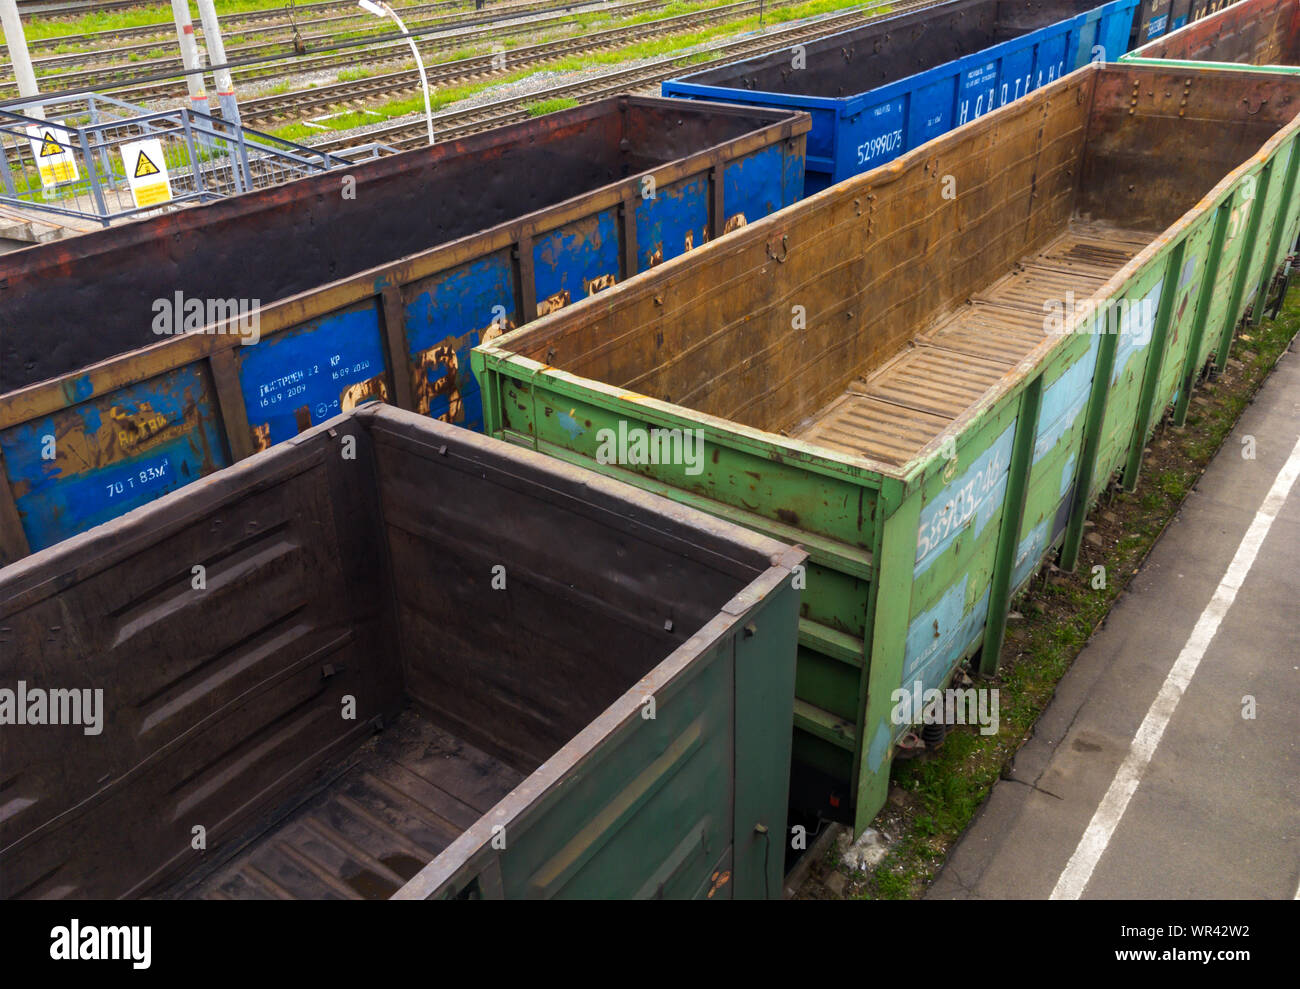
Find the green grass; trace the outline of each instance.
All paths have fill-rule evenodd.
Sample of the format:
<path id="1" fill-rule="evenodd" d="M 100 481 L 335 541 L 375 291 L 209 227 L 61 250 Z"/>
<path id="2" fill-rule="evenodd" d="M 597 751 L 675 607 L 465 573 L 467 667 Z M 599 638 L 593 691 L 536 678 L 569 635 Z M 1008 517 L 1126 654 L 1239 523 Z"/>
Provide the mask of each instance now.
<path id="1" fill-rule="evenodd" d="M 36 15 L 23 17 L 26 38 L 30 41 L 70 35 L 157 25 L 162 25 L 161 30 L 172 30 L 172 10 L 170 4 L 148 3 L 141 6 L 122 10 L 90 13 L 72 18 L 56 18 Z M 289 0 L 218 0 L 215 4 L 218 16 L 223 19 L 237 14 L 286 7 Z M 403 8 L 420 0 L 391 0 L 391 5 L 400 15 Z M 301 29 L 313 15 L 301 10 L 295 15 Z M 339 16 L 351 13 L 346 7 L 326 12 L 326 16 Z M 192 16 L 197 28 L 199 24 L 198 11 L 192 6 Z M 379 21 L 364 12 L 358 11 L 356 17 Z M 222 31 L 228 39 L 236 36 L 232 31 Z M 454 13 L 454 8 L 449 8 L 436 14 Z M 390 21 L 388 30 L 394 29 Z M 466 7 L 473 6 L 466 0 Z"/>
<path id="2" fill-rule="evenodd" d="M 348 68 L 337 71 L 336 78 L 338 82 L 343 82 L 354 81 L 374 76 L 380 74 L 380 70 L 376 68 Z M 291 82 L 284 85 L 292 86 Z"/>
<path id="3" fill-rule="evenodd" d="M 1233 346 L 1234 372 L 1231 378 L 1201 388 L 1183 429 L 1162 425 L 1155 441 L 1165 465 L 1159 467 L 1149 455 L 1136 492 L 1106 495 L 1089 518 L 1110 513 L 1123 536 L 1111 546 L 1087 542 L 1075 574 L 1059 574 L 1032 582 L 1029 590 L 1012 606 L 1023 617 L 1010 623 L 999 674 L 988 684 L 999 689 L 1000 731 L 992 737 L 967 729 L 955 729 L 932 759 L 895 762 L 891 780 L 907 795 L 901 823 L 891 822 L 891 835 L 902 830 L 892 851 L 853 892 L 863 898 L 900 899 L 919 896 L 938 870 L 948 850 L 964 830 L 1054 694 L 1058 682 L 1090 638 L 1220 446 L 1287 344 L 1300 332 L 1300 289 L 1291 293 L 1279 318 L 1244 332 Z M 1092 588 L 1092 567 L 1106 567 L 1106 588 Z"/>
<path id="4" fill-rule="evenodd" d="M 727 21 L 704 29 L 636 43 L 611 51 L 582 56 L 572 56 L 503 74 L 492 79 L 467 85 L 435 88 L 429 103 L 434 111 L 492 88 L 525 79 L 540 71 L 573 72 L 622 63 L 630 60 L 660 57 L 723 37 L 758 28 L 758 16 L 754 16 Z M 375 105 L 369 113 L 352 112 L 320 122 L 329 130 L 342 131 L 365 124 L 388 120 L 424 111 L 423 97 L 419 95 Z M 809 0 L 804 3 L 767 15 L 770 21 L 779 13 L 790 15 L 782 19 L 794 19 L 862 5 L 862 0 Z M 321 134 L 319 130 L 299 124 L 286 124 L 270 132 L 276 136 L 289 140 L 307 142 Z M 548 106 L 540 114 L 577 104 L 558 98 L 533 104 L 528 110 L 535 115 L 533 107 Z M 672 5 L 684 9 L 697 9 L 719 5 L 715 0 L 705 3 Z M 712 60 L 713 56 L 705 51 L 692 58 L 690 64 Z"/>
<path id="5" fill-rule="evenodd" d="M 565 97 L 560 97 L 529 104 L 526 109 L 530 116 L 535 117 L 573 107 L 578 105 L 577 100 Z"/>

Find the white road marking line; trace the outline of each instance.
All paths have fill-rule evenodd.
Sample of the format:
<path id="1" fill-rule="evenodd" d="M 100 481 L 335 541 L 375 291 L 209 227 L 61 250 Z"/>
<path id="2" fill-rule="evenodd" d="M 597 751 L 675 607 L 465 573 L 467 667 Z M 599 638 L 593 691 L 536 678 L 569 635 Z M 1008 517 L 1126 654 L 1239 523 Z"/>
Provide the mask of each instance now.
<path id="1" fill-rule="evenodd" d="M 1300 441 L 1297 441 L 1241 542 L 1212 599 L 1200 617 L 1136 733 L 1126 757 L 1051 893 L 1051 899 L 1078 899 L 1084 891 L 1097 864 L 1106 849 L 1183 694 L 1253 564 L 1259 550 L 1300 473 Z"/>

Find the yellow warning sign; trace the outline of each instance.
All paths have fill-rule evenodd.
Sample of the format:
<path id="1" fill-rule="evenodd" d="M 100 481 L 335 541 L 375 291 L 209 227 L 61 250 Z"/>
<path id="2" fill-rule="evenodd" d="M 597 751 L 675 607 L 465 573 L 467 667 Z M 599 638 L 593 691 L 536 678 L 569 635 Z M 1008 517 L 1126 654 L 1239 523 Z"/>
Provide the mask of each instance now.
<path id="1" fill-rule="evenodd" d="M 166 203 L 172 200 L 168 173 L 161 143 L 158 139 L 148 139 L 142 141 L 124 144 L 121 149 L 124 168 L 136 207 L 141 209 Z"/>
<path id="2" fill-rule="evenodd" d="M 152 161 L 146 153 L 142 149 L 138 156 L 136 168 L 134 174 L 134 178 L 141 178 L 147 176 L 160 174 L 160 170 Z"/>
<path id="3" fill-rule="evenodd" d="M 52 125 L 40 126 L 33 125 L 26 128 L 42 185 L 50 187 L 78 180 L 79 173 L 68 132 L 61 127 Z"/>

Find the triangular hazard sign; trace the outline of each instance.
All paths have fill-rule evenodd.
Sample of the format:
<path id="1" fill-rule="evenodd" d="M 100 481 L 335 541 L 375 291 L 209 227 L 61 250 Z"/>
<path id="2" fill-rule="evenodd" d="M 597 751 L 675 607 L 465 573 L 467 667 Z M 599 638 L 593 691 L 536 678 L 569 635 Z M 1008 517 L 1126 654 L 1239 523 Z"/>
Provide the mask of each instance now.
<path id="1" fill-rule="evenodd" d="M 142 150 L 138 155 L 137 165 L 134 173 L 134 177 L 139 178 L 160 173 L 159 169 Z"/>
<path id="2" fill-rule="evenodd" d="M 63 154 L 65 149 L 60 145 L 54 137 L 51 131 L 46 130 L 42 136 L 42 143 L 39 157 L 57 156 Z"/>

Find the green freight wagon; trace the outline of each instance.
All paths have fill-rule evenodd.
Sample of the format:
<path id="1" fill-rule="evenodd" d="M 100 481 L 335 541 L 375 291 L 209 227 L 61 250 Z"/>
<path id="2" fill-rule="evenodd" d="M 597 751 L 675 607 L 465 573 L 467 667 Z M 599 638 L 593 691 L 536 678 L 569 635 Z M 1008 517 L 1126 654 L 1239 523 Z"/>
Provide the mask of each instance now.
<path id="1" fill-rule="evenodd" d="M 1293 238 L 1298 224 L 1295 181 L 1300 79 L 1278 74 L 1093 64 L 896 160 L 757 222 L 740 233 L 474 350 L 488 433 L 605 473 L 804 547 L 809 553 L 801 610 L 794 722 L 792 797 L 799 808 L 867 824 L 884 802 L 891 759 L 910 728 L 899 701 L 948 682 L 960 661 L 982 651 L 981 670 L 996 664 L 1010 598 L 1055 546 L 1072 566 L 1087 510 L 1117 468 L 1135 484 L 1148 431 L 1171 401 L 1187 397 L 1206 347 L 1232 329 L 1243 287 L 1260 279 L 1268 244 Z"/>
<path id="2" fill-rule="evenodd" d="M 792 579 L 804 553 L 713 517 L 412 412 L 375 404 L 334 419 L 135 511 L 0 570 L 1 743 L 0 898 L 200 898 L 223 899 L 778 897 L 783 887 L 778 841 L 785 826 L 798 595 Z M 54 696 L 77 716 L 48 723 Z"/>

